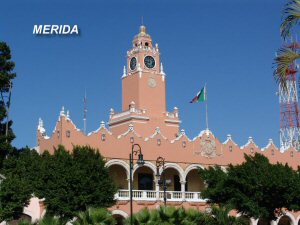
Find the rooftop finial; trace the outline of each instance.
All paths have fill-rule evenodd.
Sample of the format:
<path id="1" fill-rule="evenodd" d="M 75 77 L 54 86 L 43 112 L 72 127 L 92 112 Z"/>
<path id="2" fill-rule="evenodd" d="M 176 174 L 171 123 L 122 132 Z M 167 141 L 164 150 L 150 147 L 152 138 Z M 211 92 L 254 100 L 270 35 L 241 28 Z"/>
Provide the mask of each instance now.
<path id="1" fill-rule="evenodd" d="M 105 122 L 103 121 L 101 121 L 101 125 L 100 126 L 101 128 L 105 128 Z"/>
<path id="2" fill-rule="evenodd" d="M 61 117 L 63 114 L 64 116 L 65 111 L 64 110 L 64 106 L 62 106 L 62 108 L 60 112 Z"/>
<path id="3" fill-rule="evenodd" d="M 39 120 L 38 126 L 39 128 L 43 128 L 43 121 L 40 117 Z"/>
<path id="4" fill-rule="evenodd" d="M 43 120 L 40 118 L 39 117 L 38 130 L 42 135 L 43 133 L 43 137 L 44 136 L 46 132 L 45 131 L 44 125 L 43 124 Z"/>
<path id="5" fill-rule="evenodd" d="M 163 64 L 161 62 L 161 74 L 164 75 L 165 75 L 164 69 L 163 68 Z"/>
<path id="6" fill-rule="evenodd" d="M 146 34 L 146 27 L 143 25 L 141 25 L 140 28 L 140 33 L 142 34 Z"/>
<path id="7" fill-rule="evenodd" d="M 124 65 L 123 69 L 123 73 L 122 78 L 126 77 L 126 67 Z"/>

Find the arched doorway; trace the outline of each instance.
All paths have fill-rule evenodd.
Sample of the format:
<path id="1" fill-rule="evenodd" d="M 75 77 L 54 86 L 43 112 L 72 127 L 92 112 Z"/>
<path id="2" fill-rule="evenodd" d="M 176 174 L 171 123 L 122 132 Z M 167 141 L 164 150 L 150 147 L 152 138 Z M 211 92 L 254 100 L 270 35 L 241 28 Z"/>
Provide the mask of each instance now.
<path id="1" fill-rule="evenodd" d="M 133 189 L 136 190 L 155 190 L 154 179 L 154 173 L 152 169 L 146 166 L 141 166 L 134 171 L 133 180 Z"/>
<path id="2" fill-rule="evenodd" d="M 283 216 L 279 219 L 278 224 L 279 225 L 291 225 L 292 224 L 291 220 L 288 216 L 284 215 L 286 216 Z"/>
<path id="3" fill-rule="evenodd" d="M 113 216 L 116 221 L 116 225 L 123 225 L 125 220 L 125 219 L 122 215 L 117 214 L 113 215 Z"/>
<path id="4" fill-rule="evenodd" d="M 264 219 L 261 218 L 261 220 L 260 218 L 257 224 L 258 225 L 270 225 L 270 222 L 268 220 Z"/>
<path id="5" fill-rule="evenodd" d="M 175 168 L 169 167 L 164 170 L 161 175 L 161 180 L 164 177 L 166 181 L 167 187 L 167 191 L 181 191 L 181 187 L 180 178 L 181 178 L 179 172 Z M 160 189 L 161 190 L 163 190 L 162 186 Z"/>
<path id="6" fill-rule="evenodd" d="M 122 166 L 117 164 L 113 164 L 108 167 L 109 171 L 109 174 L 111 178 L 112 178 L 118 189 L 128 189 L 128 182 L 126 169 Z"/>
<path id="7" fill-rule="evenodd" d="M 205 184 L 203 180 L 198 173 L 198 169 L 195 168 L 195 169 L 190 170 L 186 176 L 186 185 L 185 187 L 187 192 L 200 192 L 204 190 L 205 188 Z"/>
<path id="8" fill-rule="evenodd" d="M 116 209 L 118 210 L 113 210 L 112 213 L 113 216 L 116 221 L 116 225 L 123 225 L 125 222 L 125 220 L 128 216 L 128 214 L 121 210 Z"/>

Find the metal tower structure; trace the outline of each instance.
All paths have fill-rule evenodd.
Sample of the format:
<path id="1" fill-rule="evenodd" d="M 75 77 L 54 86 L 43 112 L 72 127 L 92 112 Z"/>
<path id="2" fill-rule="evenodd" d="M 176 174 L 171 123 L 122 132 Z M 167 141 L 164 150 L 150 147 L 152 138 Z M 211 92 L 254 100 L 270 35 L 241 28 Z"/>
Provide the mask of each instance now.
<path id="1" fill-rule="evenodd" d="M 280 82 L 279 85 L 279 91 L 280 113 L 280 149 L 283 151 L 287 150 L 290 147 L 295 147 L 300 152 L 300 126 L 299 107 L 298 103 L 297 78 L 296 74 L 298 67 L 294 61 L 289 67 L 286 72 L 288 79 L 286 85 L 286 90 Z M 295 51 L 300 49 L 300 45 L 296 42 L 292 42 L 291 44 L 286 47 L 290 48 Z"/>

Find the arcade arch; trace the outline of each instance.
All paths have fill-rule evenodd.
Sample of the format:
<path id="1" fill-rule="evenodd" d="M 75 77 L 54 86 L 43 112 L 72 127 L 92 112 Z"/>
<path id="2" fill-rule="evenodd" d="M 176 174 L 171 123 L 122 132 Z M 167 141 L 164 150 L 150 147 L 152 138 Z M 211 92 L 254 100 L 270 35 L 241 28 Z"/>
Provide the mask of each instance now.
<path id="1" fill-rule="evenodd" d="M 128 214 L 125 212 L 121 210 L 114 210 L 113 209 L 112 214 L 116 221 L 117 222 L 116 225 L 122 225 L 124 224 L 124 220 L 128 217 Z"/>
<path id="2" fill-rule="evenodd" d="M 119 160 L 111 160 L 106 163 L 106 167 L 108 168 L 110 177 L 112 177 L 112 178 L 118 189 L 128 189 L 128 182 L 129 176 L 128 165 L 126 162 Z"/>
<path id="3" fill-rule="evenodd" d="M 134 165 L 133 174 L 133 189 L 136 190 L 155 190 L 154 178 L 155 174 L 155 167 L 152 163 L 148 162 L 145 162 L 145 164 L 141 166 L 138 165 Z"/>
<path id="4" fill-rule="evenodd" d="M 185 171 L 185 183 L 186 181 L 185 187 L 185 191 L 192 192 L 200 192 L 204 190 L 206 186 L 204 181 L 200 176 L 198 173 L 199 168 L 205 168 L 200 165 L 196 165 L 195 164 L 188 166 Z"/>

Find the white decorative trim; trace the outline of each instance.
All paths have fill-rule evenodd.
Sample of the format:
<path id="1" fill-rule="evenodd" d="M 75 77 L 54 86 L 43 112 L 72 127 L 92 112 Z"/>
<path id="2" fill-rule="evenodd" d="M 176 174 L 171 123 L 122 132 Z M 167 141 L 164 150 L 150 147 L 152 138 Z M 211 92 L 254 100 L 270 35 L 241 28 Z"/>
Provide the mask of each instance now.
<path id="1" fill-rule="evenodd" d="M 179 124 L 174 124 L 176 125 L 172 124 L 166 124 L 167 127 L 174 127 L 179 128 Z"/>
<path id="2" fill-rule="evenodd" d="M 271 147 L 273 145 L 277 150 L 277 146 L 274 144 L 272 139 L 270 138 L 267 145 L 263 148 L 262 147 L 261 151 L 264 151 Z"/>
<path id="3" fill-rule="evenodd" d="M 87 134 L 87 136 L 91 136 L 93 134 L 97 133 L 102 130 L 103 130 L 109 134 L 110 135 L 112 135 L 112 131 L 111 133 L 105 126 L 105 122 L 103 121 L 101 121 L 100 126 L 98 129 Z"/>
<path id="4" fill-rule="evenodd" d="M 145 141 L 147 141 L 151 138 L 152 139 L 156 137 L 158 135 L 160 135 L 163 139 L 167 140 L 167 138 L 163 135 L 162 135 L 159 127 L 156 127 L 154 134 L 153 134 L 150 136 L 146 138 L 145 137 Z"/>
<path id="5" fill-rule="evenodd" d="M 125 122 L 120 124 L 110 125 L 110 128 L 115 128 L 116 127 L 123 126 L 125 124 L 130 124 L 135 123 L 146 124 L 147 122 L 133 120 L 133 121 L 128 120 L 130 121 Z"/>
<path id="6" fill-rule="evenodd" d="M 248 142 L 244 145 L 239 148 L 243 149 L 247 147 L 251 144 L 255 144 L 253 145 L 257 148 L 259 148 L 255 143 L 252 137 L 251 136 L 248 138 Z"/>
<path id="7" fill-rule="evenodd" d="M 139 120 L 143 120 L 148 121 L 149 119 L 149 117 L 139 116 L 130 116 L 128 117 L 122 118 L 118 120 L 114 120 L 113 123 L 111 120 L 109 123 L 110 126 L 117 124 L 124 121 L 131 120 L 135 120 L 133 119 Z"/>
<path id="8" fill-rule="evenodd" d="M 229 133 L 227 136 L 227 139 L 221 144 L 225 145 L 229 142 L 231 141 L 234 145 L 238 146 L 232 139 L 232 137 Z"/>
<path id="9" fill-rule="evenodd" d="M 181 129 L 180 134 L 178 135 L 179 136 L 174 139 L 170 141 L 170 143 L 174 143 L 174 142 L 179 140 L 183 138 L 184 137 L 186 137 L 189 142 L 191 142 L 191 140 L 187 137 L 184 129 Z"/>
<path id="10" fill-rule="evenodd" d="M 137 133 L 136 132 L 134 129 L 134 125 L 133 124 L 129 124 L 129 126 L 128 130 L 124 133 L 120 135 L 118 135 L 118 139 L 122 138 L 123 137 L 124 137 L 130 133 L 132 133 L 136 136 L 140 138 L 142 136 Z"/>
<path id="11" fill-rule="evenodd" d="M 177 120 L 165 119 L 165 122 L 170 123 L 174 123 L 178 124 L 182 122 L 179 120 Z"/>
<path id="12" fill-rule="evenodd" d="M 205 133 L 207 136 L 212 135 L 213 138 L 215 138 L 214 134 L 208 129 L 204 129 L 206 130 L 202 130 L 198 135 L 199 136 L 196 136 L 193 140 L 193 141 L 200 137 L 202 137 Z"/>

